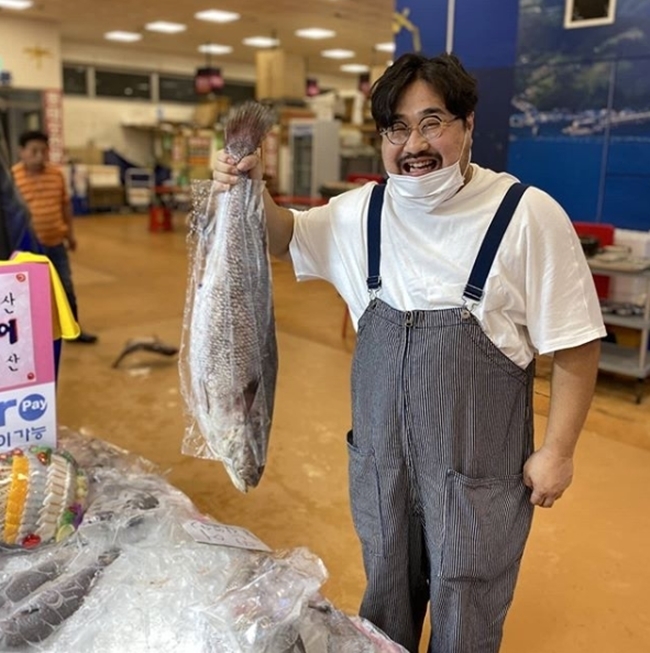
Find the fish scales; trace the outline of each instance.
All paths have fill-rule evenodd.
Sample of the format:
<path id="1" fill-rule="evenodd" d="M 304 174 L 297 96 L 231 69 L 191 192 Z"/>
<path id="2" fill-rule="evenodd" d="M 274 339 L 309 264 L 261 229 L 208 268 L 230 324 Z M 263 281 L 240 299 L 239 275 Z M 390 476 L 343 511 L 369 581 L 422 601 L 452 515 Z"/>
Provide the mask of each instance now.
<path id="1" fill-rule="evenodd" d="M 202 206 L 195 207 L 194 214 L 200 222 L 199 245 L 199 264 L 203 268 L 194 287 L 188 341 L 190 390 L 193 404 L 189 407 L 207 444 L 202 456 L 221 460 L 235 486 L 242 491 L 257 486 L 264 470 L 272 417 L 278 361 L 272 293 L 272 287 L 262 195 L 264 183 L 242 175 L 240 180 L 227 192 L 217 193 L 211 182 L 204 182 Z M 270 112 L 259 104 L 249 103 L 237 111 L 226 126 L 226 150 L 237 161 L 256 150 L 273 122 Z"/>

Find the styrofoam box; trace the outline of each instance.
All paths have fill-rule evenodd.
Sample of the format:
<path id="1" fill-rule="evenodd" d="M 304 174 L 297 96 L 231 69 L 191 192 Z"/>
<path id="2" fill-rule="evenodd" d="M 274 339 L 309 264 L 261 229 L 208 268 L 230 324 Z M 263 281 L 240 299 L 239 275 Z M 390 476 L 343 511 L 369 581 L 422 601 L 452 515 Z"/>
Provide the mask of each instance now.
<path id="1" fill-rule="evenodd" d="M 121 186 L 120 174 L 120 170 L 118 166 L 106 165 L 88 165 L 89 183 L 93 188 L 104 188 L 117 187 Z"/>
<path id="2" fill-rule="evenodd" d="M 612 276 L 611 281 L 609 297 L 612 301 L 628 302 L 640 305 L 644 305 L 646 298 L 646 279 L 620 276 Z M 621 229 L 616 229 L 614 236 L 614 244 L 629 247 L 633 256 L 638 257 L 646 257 L 650 258 L 650 232 L 646 231 L 642 231 Z"/>

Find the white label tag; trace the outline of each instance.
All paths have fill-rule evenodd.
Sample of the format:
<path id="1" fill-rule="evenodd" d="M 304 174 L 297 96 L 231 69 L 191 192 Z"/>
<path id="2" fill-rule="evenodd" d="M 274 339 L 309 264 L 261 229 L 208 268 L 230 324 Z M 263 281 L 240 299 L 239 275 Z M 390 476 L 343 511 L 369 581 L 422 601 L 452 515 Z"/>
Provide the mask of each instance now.
<path id="1" fill-rule="evenodd" d="M 249 550 L 256 550 L 270 552 L 270 548 L 246 529 L 210 521 L 191 520 L 183 523 L 183 527 L 195 541 L 209 544 L 239 548 Z"/>

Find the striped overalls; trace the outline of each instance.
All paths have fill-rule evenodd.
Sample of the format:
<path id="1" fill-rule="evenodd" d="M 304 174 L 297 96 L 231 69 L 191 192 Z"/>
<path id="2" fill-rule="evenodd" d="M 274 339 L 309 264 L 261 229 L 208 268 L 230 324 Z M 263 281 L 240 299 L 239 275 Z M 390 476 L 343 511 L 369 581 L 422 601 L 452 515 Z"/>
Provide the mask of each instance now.
<path id="1" fill-rule="evenodd" d="M 374 297 L 360 319 L 352 372 L 353 429 L 348 435 L 350 494 L 354 524 L 362 544 L 367 586 L 360 612 L 412 653 L 417 653 L 427 605 L 430 601 L 432 634 L 429 653 L 495 653 L 499 650 L 505 616 L 512 599 L 517 573 L 534 512 L 522 476 L 523 464 L 533 451 L 533 396 L 534 362 L 522 370 L 490 341 L 468 309 L 398 311 Z M 524 187 L 516 183 L 507 194 L 485 237 L 464 293 L 468 300 L 478 301 L 498 247 Z M 380 217 L 384 186 L 374 187 L 368 219 L 369 291 L 379 288 Z"/>

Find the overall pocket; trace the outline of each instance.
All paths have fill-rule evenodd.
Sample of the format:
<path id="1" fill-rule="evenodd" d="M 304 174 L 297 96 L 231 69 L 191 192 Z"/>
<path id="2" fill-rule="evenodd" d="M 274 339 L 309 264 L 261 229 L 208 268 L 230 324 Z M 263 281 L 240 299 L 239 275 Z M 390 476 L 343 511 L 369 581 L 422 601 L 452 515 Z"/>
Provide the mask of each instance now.
<path id="1" fill-rule="evenodd" d="M 522 474 L 501 478 L 472 479 L 450 469 L 445 480 L 443 540 L 440 576 L 447 580 L 490 580 L 500 575 L 521 558 L 532 521 L 533 507 L 529 500 L 530 490 L 524 485 Z"/>
<path id="2" fill-rule="evenodd" d="M 365 552 L 375 556 L 384 557 L 384 542 L 381 515 L 379 484 L 374 456 L 372 452 L 365 452 L 354 446 L 353 431 L 349 431 L 347 435 L 350 505 L 355 529 Z"/>

